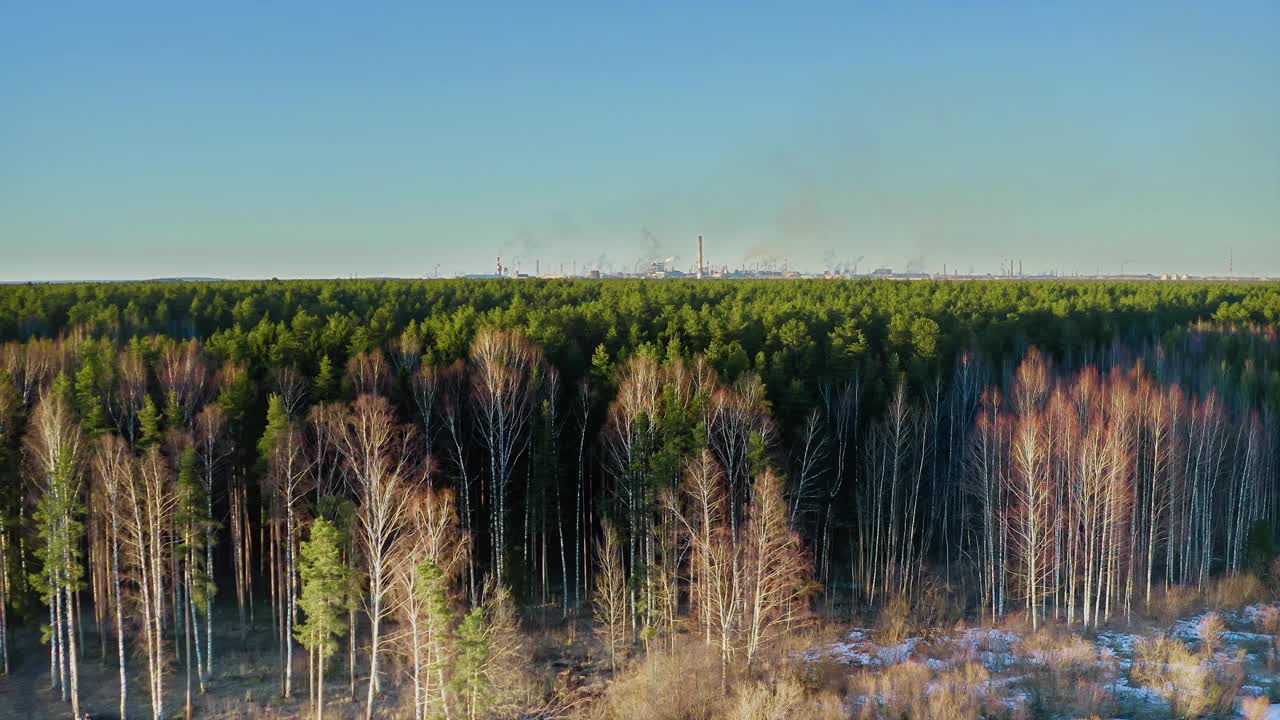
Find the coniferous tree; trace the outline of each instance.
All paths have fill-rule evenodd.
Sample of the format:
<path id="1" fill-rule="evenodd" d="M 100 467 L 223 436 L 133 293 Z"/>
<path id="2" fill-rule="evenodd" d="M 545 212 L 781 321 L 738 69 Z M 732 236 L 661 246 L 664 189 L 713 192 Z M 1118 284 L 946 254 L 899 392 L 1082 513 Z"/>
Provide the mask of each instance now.
<path id="1" fill-rule="evenodd" d="M 510 710 L 515 681 L 518 677 L 516 670 L 525 660 L 521 656 L 522 647 L 519 637 L 518 619 L 508 589 L 489 581 L 483 593 L 483 600 L 466 615 L 457 632 L 458 655 L 452 685 L 471 719 L 489 713 L 501 714 Z"/>
<path id="2" fill-rule="evenodd" d="M 336 398 L 339 379 L 330 357 L 327 353 L 321 358 L 318 371 L 313 383 L 316 400 L 320 402 L 332 401 Z"/>
<path id="3" fill-rule="evenodd" d="M 164 429 L 163 415 L 151 396 L 147 394 L 142 408 L 138 415 L 138 420 L 140 432 L 140 436 L 138 444 L 139 448 L 146 448 L 157 446 L 163 441 Z"/>
<path id="4" fill-rule="evenodd" d="M 343 535 L 332 523 L 320 516 L 310 526 L 310 539 L 302 543 L 300 554 L 301 595 L 298 601 L 304 620 L 295 626 L 294 634 L 299 643 L 312 654 L 317 670 L 318 680 L 314 691 L 317 720 L 323 717 L 324 689 L 324 672 L 327 659 L 338 650 L 336 639 L 342 637 L 346 628 L 346 606 L 345 597 L 351 573 L 342 558 Z"/>

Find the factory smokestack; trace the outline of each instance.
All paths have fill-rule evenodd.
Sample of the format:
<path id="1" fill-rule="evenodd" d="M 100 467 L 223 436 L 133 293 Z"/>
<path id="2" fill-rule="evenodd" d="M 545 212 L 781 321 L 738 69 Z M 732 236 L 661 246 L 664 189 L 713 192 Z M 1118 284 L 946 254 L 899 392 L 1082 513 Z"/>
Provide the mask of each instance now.
<path id="1" fill-rule="evenodd" d="M 701 235 L 698 236 L 697 255 L 697 261 L 696 276 L 699 280 L 703 278 L 703 270 L 704 266 L 703 261 L 703 239 Z"/>
<path id="2" fill-rule="evenodd" d="M 503 272 L 501 261 L 501 257 L 497 255 L 496 264 L 496 273 L 498 276 L 502 276 Z"/>

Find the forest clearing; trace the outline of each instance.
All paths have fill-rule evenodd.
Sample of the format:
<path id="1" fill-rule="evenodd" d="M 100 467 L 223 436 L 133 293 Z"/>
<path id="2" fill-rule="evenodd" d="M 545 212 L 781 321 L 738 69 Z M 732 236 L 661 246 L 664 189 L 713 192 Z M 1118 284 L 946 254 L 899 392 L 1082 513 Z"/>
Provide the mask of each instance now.
<path id="1" fill-rule="evenodd" d="M 718 694 L 719 666 L 698 640 L 681 639 L 677 647 L 639 656 L 633 669 L 620 674 L 609 669 L 606 649 L 583 620 L 572 633 L 555 611 L 540 630 L 534 612 L 525 626 L 527 661 L 520 666 L 531 711 L 511 716 L 530 718 L 740 718 L 744 720 L 907 717 L 970 718 L 1095 717 L 1105 718 L 1236 717 L 1258 720 L 1280 717 L 1280 705 L 1269 702 L 1280 694 L 1280 605 L 1251 604 L 1235 610 L 1194 612 L 1171 623 L 1153 615 L 1087 634 L 1057 624 L 1032 632 L 1023 619 L 1012 618 L 998 626 L 970 626 L 961 620 L 947 627 L 922 628 L 891 612 L 862 628 L 836 622 L 807 626 L 780 643 L 766 670 L 730 697 Z M 199 716 L 215 718 L 277 718 L 310 716 L 305 697 L 280 698 L 278 652 L 265 634 L 251 633 L 243 651 L 235 634 L 215 635 L 216 644 L 230 648 L 228 666 L 209 679 L 210 692 L 198 698 Z M 39 664 L 27 662 L 0 680 L 6 703 L 0 718 L 42 717 L 60 702 Z M 116 678 L 103 639 L 90 629 L 92 651 L 81 665 L 82 702 L 94 719 L 117 716 Z M 341 673 L 326 703 L 326 718 L 359 718 L 364 710 L 347 677 Z M 1170 648 L 1160 644 L 1166 634 L 1186 672 L 1176 676 L 1145 676 L 1140 665 Z M 387 687 L 380 715 L 411 718 L 407 688 Z M 15 654 L 35 656 L 42 648 L 28 631 L 13 638 Z M 1162 599 L 1161 613 L 1187 609 L 1192 597 Z M 127 714 L 144 717 L 148 712 L 146 697 L 135 697 Z M 180 708 L 184 689 L 178 683 L 168 690 L 168 704 Z M 698 693 L 709 693 L 708 701 L 690 702 Z M 1259 592 L 1256 587 L 1227 589 L 1231 592 Z M 140 673 L 129 682 L 145 682 Z"/>

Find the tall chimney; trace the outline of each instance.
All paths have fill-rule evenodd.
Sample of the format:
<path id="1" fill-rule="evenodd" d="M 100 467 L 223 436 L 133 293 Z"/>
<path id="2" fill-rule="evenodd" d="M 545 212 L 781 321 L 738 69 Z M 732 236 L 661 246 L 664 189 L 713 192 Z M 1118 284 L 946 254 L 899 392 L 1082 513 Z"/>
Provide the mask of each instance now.
<path id="1" fill-rule="evenodd" d="M 703 278 L 703 270 L 704 266 L 703 261 L 703 239 L 700 234 L 698 237 L 698 248 L 697 263 L 696 276 L 699 280 Z"/>
<path id="2" fill-rule="evenodd" d="M 503 273 L 501 261 L 500 256 L 497 256 L 496 265 L 496 274 L 500 277 Z"/>

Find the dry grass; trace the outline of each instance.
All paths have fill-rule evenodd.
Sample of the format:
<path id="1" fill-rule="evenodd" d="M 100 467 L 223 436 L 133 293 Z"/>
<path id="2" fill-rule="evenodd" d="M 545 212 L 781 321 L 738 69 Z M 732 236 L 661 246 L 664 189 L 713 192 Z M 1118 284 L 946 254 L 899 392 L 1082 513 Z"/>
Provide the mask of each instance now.
<path id="1" fill-rule="evenodd" d="M 1271 704 L 1269 698 L 1263 696 L 1246 698 L 1241 703 L 1241 712 L 1245 720 L 1266 720 Z"/>
<path id="2" fill-rule="evenodd" d="M 891 645 L 899 643 L 906 639 L 911 632 L 912 622 L 912 608 L 909 600 L 904 594 L 890 598 L 881 608 L 876 623 L 876 638 L 879 643 L 886 645 Z"/>
<path id="3" fill-rule="evenodd" d="M 1238 609 L 1248 605 L 1265 601 L 1271 599 L 1273 595 L 1264 582 L 1255 575 L 1251 574 L 1239 574 L 1222 578 L 1215 583 L 1210 595 L 1210 606 L 1218 610 Z"/>
<path id="4" fill-rule="evenodd" d="M 1026 635 L 1032 633 L 1032 625 L 1028 616 L 1023 612 L 1015 612 L 1003 616 L 995 626 L 997 629 L 1022 635 Z"/>
<path id="5" fill-rule="evenodd" d="M 609 687 L 602 702 L 593 704 L 589 717 L 605 720 L 637 720 L 642 717 L 657 720 L 713 720 L 726 710 L 727 702 L 722 691 L 720 667 L 718 654 L 708 650 L 699 642 L 683 644 L 671 653 L 655 653 L 637 662 L 621 673 Z"/>
<path id="6" fill-rule="evenodd" d="M 997 707 L 1003 707 L 1003 700 L 992 696 L 989 673 L 980 663 L 972 662 L 963 664 L 939 674 L 928 699 L 930 716 L 938 718 L 950 717 L 963 718 L 993 717 Z"/>
<path id="7" fill-rule="evenodd" d="M 974 720 L 997 717 L 1006 712 L 1006 706 L 997 685 L 992 684 L 986 669 L 976 663 L 965 663 L 955 668 L 936 672 L 923 663 L 909 661 L 888 668 L 882 671 L 861 673 L 854 678 L 856 717 L 862 720 L 879 720 L 883 718 L 909 718 L 913 720 Z"/>
<path id="8" fill-rule="evenodd" d="M 1226 622 L 1218 612 L 1209 612 L 1202 617 L 1198 626 L 1201 642 L 1201 650 L 1205 655 L 1210 656 L 1217 651 L 1223 635 L 1227 630 Z"/>
<path id="9" fill-rule="evenodd" d="M 848 716 L 839 694 L 831 687 L 815 686 L 802 675 L 806 664 L 786 661 L 781 652 L 765 665 L 773 670 L 748 677 L 744 668 L 730 668 L 727 695 L 721 684 L 721 672 L 718 653 L 705 647 L 699 639 L 680 642 L 671 652 L 657 652 L 636 661 L 619 673 L 600 699 L 573 716 L 580 720 L 838 720 Z"/>
<path id="10" fill-rule="evenodd" d="M 1163 635 L 1159 635 L 1137 643 L 1131 676 L 1134 681 L 1153 690 L 1168 702 L 1172 716 L 1183 718 L 1194 718 L 1227 712 L 1244 679 L 1243 653 L 1224 662 L 1212 662 L 1193 653 L 1184 643 Z"/>
<path id="11" fill-rule="evenodd" d="M 1166 590 L 1154 595 L 1151 605 L 1148 611 L 1151 617 L 1163 625 L 1169 626 L 1181 618 L 1190 614 L 1201 605 L 1202 600 L 1200 596 L 1193 588 L 1182 586 L 1172 586 Z"/>
<path id="12" fill-rule="evenodd" d="M 1027 659 L 1020 671 L 1024 677 L 1023 685 L 1030 696 L 1032 706 L 1048 713 L 1071 709 L 1075 716 L 1088 716 L 1099 713 L 1108 700 L 1104 687 L 1117 677 L 1119 669 L 1117 658 L 1109 653 L 1103 653 L 1092 643 L 1060 626 L 1048 626 L 1023 638 L 1022 649 Z"/>
<path id="13" fill-rule="evenodd" d="M 843 720 L 846 716 L 843 704 L 838 696 L 830 692 L 815 694 L 808 693 L 801 683 L 793 679 L 785 679 L 775 683 L 754 682 L 739 691 L 729 709 L 720 716 L 720 720 Z"/>
<path id="14" fill-rule="evenodd" d="M 1254 622 L 1260 632 L 1272 636 L 1272 641 L 1267 650 L 1266 656 L 1268 669 L 1275 670 L 1280 663 L 1280 606 L 1272 605 L 1267 605 L 1260 608 L 1254 616 Z"/>
<path id="15" fill-rule="evenodd" d="M 1280 606 L 1274 605 L 1267 605 L 1260 608 L 1254 617 L 1254 622 L 1260 632 L 1272 635 L 1280 635 Z"/>
<path id="16" fill-rule="evenodd" d="M 965 608 L 965 598 L 953 588 L 937 577 L 926 575 L 912 594 L 901 594 L 892 596 L 881 606 L 875 622 L 876 638 L 878 642 L 888 645 L 901 642 L 911 635 L 931 637 L 938 630 L 963 621 Z"/>

